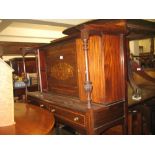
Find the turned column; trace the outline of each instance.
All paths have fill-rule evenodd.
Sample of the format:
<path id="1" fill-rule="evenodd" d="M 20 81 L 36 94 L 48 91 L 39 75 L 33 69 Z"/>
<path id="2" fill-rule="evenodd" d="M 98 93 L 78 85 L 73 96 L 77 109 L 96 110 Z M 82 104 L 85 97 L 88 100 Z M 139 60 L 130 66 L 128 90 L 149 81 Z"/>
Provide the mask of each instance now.
<path id="1" fill-rule="evenodd" d="M 92 108 L 91 107 L 91 99 L 92 101 L 91 97 L 92 89 L 93 88 L 92 83 L 90 80 L 89 69 L 88 54 L 88 45 L 89 35 L 89 31 L 84 29 L 82 30 L 81 31 L 81 36 L 83 43 L 83 47 L 85 58 L 85 79 L 84 88 L 87 94 L 87 97 L 88 109 Z"/>

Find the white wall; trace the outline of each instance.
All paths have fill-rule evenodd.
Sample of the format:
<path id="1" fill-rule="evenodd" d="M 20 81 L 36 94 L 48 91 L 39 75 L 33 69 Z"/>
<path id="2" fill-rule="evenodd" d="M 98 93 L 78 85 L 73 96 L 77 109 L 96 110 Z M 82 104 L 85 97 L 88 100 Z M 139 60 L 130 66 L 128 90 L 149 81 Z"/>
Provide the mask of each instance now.
<path id="1" fill-rule="evenodd" d="M 139 55 L 139 46 L 143 46 L 143 52 L 150 52 L 150 47 L 151 43 L 150 39 L 142 39 L 144 40 L 140 40 L 130 41 L 129 47 L 130 45 L 130 52 L 134 54 L 135 55 Z M 155 38 L 154 40 L 154 46 L 155 44 Z"/>
<path id="2" fill-rule="evenodd" d="M 129 43 L 130 49 L 130 53 L 134 54 L 135 55 L 139 55 L 139 44 L 137 40 L 135 41 L 130 41 L 130 45 Z"/>

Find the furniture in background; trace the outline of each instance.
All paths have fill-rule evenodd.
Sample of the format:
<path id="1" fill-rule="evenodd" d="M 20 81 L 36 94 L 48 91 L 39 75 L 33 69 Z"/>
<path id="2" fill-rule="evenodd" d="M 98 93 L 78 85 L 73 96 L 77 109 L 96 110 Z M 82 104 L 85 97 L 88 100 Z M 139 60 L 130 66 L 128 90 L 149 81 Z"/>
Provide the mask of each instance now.
<path id="1" fill-rule="evenodd" d="M 14 70 L 13 74 L 14 80 L 14 97 L 19 99 L 23 99 L 21 98 L 25 97 L 26 92 L 26 84 L 24 80 L 25 77 L 24 72 L 24 67 L 25 67 L 27 79 L 27 90 L 30 91 L 37 91 L 38 89 L 38 75 L 36 58 L 34 57 L 30 58 L 24 58 L 24 62 L 23 63 L 23 58 L 15 58 L 10 60 L 10 64 Z M 24 64 L 25 61 L 25 66 Z"/>
<path id="2" fill-rule="evenodd" d="M 128 121 L 129 121 L 128 123 L 129 129 L 128 134 L 136 135 L 140 135 L 144 134 L 146 135 L 151 134 L 155 134 L 155 97 L 155 92 L 154 94 L 155 89 L 155 85 L 149 85 L 149 81 L 148 84 L 148 85 L 143 84 L 142 86 L 141 84 L 142 94 L 142 99 L 138 101 L 135 101 L 130 98 L 129 99 L 128 104 L 128 112 L 129 110 L 128 118 L 129 116 Z M 132 92 L 130 87 L 129 92 L 129 97 L 130 97 L 132 96 Z"/>

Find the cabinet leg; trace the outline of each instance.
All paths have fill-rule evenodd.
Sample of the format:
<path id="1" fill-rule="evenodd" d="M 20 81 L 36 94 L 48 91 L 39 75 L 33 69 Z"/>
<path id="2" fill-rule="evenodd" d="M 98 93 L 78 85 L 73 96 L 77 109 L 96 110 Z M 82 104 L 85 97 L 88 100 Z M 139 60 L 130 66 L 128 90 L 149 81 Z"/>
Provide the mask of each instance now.
<path id="1" fill-rule="evenodd" d="M 131 135 L 133 134 L 133 117 L 131 112 L 128 116 L 128 134 Z"/>
<path id="2" fill-rule="evenodd" d="M 124 121 L 122 125 L 122 133 L 123 135 L 127 135 L 128 133 L 128 122 L 124 117 Z"/>
<path id="3" fill-rule="evenodd" d="M 142 134 L 142 127 L 143 129 L 142 124 L 142 114 L 141 113 L 137 113 L 137 120 L 139 125 L 137 126 L 138 130 L 138 133 L 141 134 Z"/>
<path id="4" fill-rule="evenodd" d="M 64 126 L 63 125 L 56 122 L 55 125 L 55 129 L 56 135 L 61 135 L 61 130 Z"/>

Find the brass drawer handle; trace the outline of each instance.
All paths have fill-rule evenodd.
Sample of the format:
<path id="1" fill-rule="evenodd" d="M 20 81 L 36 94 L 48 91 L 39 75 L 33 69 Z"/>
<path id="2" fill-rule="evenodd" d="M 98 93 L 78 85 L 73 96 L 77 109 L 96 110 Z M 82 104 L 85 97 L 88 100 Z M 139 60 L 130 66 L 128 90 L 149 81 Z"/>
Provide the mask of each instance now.
<path id="1" fill-rule="evenodd" d="M 52 109 L 51 111 L 52 113 L 55 112 L 55 109 Z"/>
<path id="2" fill-rule="evenodd" d="M 78 121 L 79 119 L 79 117 L 74 117 L 74 121 Z"/>
<path id="3" fill-rule="evenodd" d="M 137 110 L 133 110 L 132 113 L 137 113 L 138 111 Z"/>
<path id="4" fill-rule="evenodd" d="M 43 105 L 42 103 L 40 106 L 41 108 L 45 106 Z"/>

